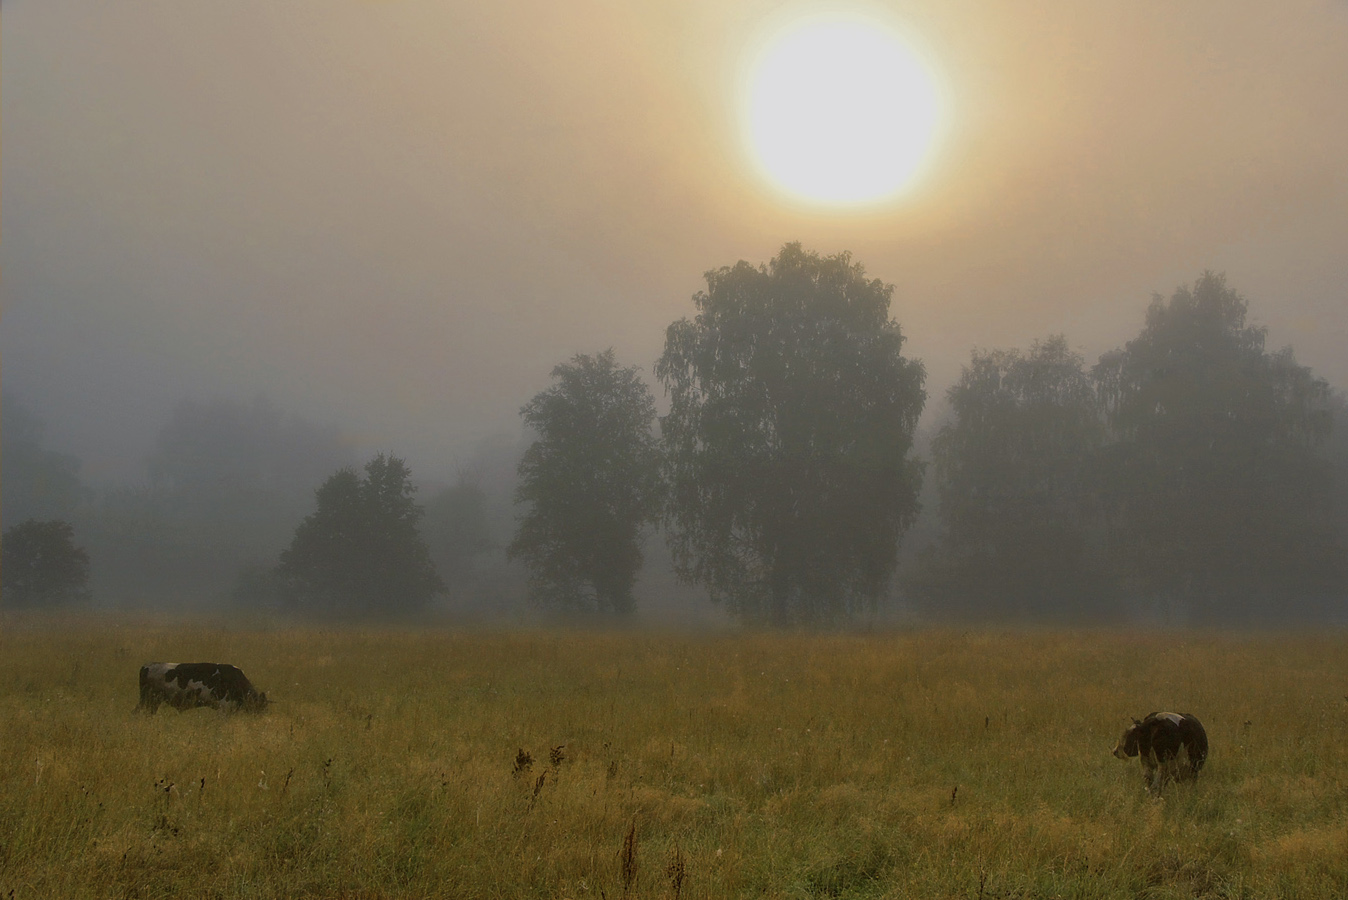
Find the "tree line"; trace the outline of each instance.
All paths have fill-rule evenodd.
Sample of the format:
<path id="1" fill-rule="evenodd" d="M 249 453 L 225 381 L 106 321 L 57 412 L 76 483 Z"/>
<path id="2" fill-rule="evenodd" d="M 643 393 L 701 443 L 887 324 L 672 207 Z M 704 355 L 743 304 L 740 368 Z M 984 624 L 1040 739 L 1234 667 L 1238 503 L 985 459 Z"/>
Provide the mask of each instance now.
<path id="1" fill-rule="evenodd" d="M 94 491 L 79 483 L 79 460 L 44 449 L 41 422 L 16 398 L 6 393 L 3 402 L 3 482 L 0 486 L 5 532 L 0 601 L 7 607 L 35 607 L 87 601 L 93 591 L 109 606 L 196 609 L 227 606 L 325 614 L 350 614 L 362 605 L 346 596 L 326 604 L 313 601 L 314 588 L 289 590 L 278 566 L 278 551 L 293 542 L 299 524 L 316 509 L 315 484 L 322 494 L 323 521 L 354 532 L 355 555 L 333 557 L 334 567 L 355 573 L 376 557 L 361 554 L 381 544 L 397 523 L 380 518 L 387 505 L 364 503 L 369 491 L 352 498 L 338 489 L 321 490 L 332 477 L 347 485 L 355 468 L 348 445 L 338 429 L 284 413 L 264 397 L 247 402 L 185 400 L 175 407 L 147 455 L 145 482 Z M 425 507 L 413 503 L 417 533 L 431 549 L 432 562 L 450 597 L 478 587 L 476 568 L 495 546 L 490 539 L 486 495 L 471 479 L 434 490 Z M 395 584 L 369 612 L 405 610 L 418 604 L 403 601 Z M 24 571 L 51 588 L 29 587 L 14 580 Z M 297 550 L 299 558 L 313 558 L 312 539 Z M 407 469 L 400 461 L 393 468 L 402 477 Z M 79 589 L 68 589 L 73 571 Z"/>
<path id="2" fill-rule="evenodd" d="M 1061 334 L 1036 343 L 1027 351 L 976 352 L 948 396 L 953 413 L 933 441 L 933 459 L 945 532 L 917 566 L 909 588 L 932 605 L 1011 618 L 1094 618 L 1116 610 L 1181 621 L 1272 621 L 1343 612 L 1348 573 L 1343 507 L 1348 459 L 1329 442 L 1336 422 L 1348 423 L 1342 404 L 1327 383 L 1296 362 L 1290 349 L 1267 352 L 1265 330 L 1247 324 L 1247 302 L 1210 272 L 1166 299 L 1153 299 L 1141 334 L 1088 369 Z"/>
<path id="3" fill-rule="evenodd" d="M 1265 331 L 1247 323 L 1248 302 L 1212 272 L 1150 304 L 1141 334 L 1089 367 L 1063 335 L 1051 335 L 1028 348 L 976 351 L 947 395 L 951 413 L 934 438 L 929 462 L 912 454 L 914 431 L 926 399 L 922 366 L 902 356 L 903 334 L 887 313 L 893 287 L 868 279 L 847 254 L 822 258 L 791 243 L 767 266 L 740 265 L 707 273 L 707 290 L 694 297 L 698 316 L 671 324 L 656 372 L 672 403 L 630 484 L 660 472 L 663 499 L 634 489 L 620 531 L 629 547 L 642 523 L 663 526 L 680 576 L 700 584 L 742 619 L 781 625 L 837 624 L 874 612 L 892 594 L 899 545 L 918 513 L 923 476 L 933 477 L 939 502 L 939 535 L 898 581 L 911 604 L 933 615 L 1033 620 L 1152 618 L 1173 621 L 1254 621 L 1343 614 L 1348 582 L 1347 456 L 1330 442 L 1344 403 L 1288 350 L 1268 352 Z M 590 451 L 601 427 L 619 443 L 651 435 L 654 401 L 638 390 L 636 369 L 618 369 L 608 354 L 558 367 L 547 405 L 525 407 L 548 454 L 531 462 L 521 488 L 526 528 L 566 532 L 570 541 L 526 547 L 539 595 L 585 606 L 587 593 L 551 576 L 568 560 L 598 557 L 573 545 L 603 533 L 575 527 L 604 517 L 607 495 L 591 491 L 558 509 L 548 486 L 589 465 L 622 479 Z M 603 427 L 593 421 L 575 444 L 551 428 L 595 407 L 626 410 Z M 575 372 L 597 366 L 608 376 L 575 381 Z M 629 512 L 641 496 L 648 497 L 644 519 Z M 631 586 L 633 558 L 629 552 L 621 583 Z"/>
<path id="4" fill-rule="evenodd" d="M 612 351 L 576 356 L 552 370 L 552 385 L 525 404 L 520 413 L 533 439 L 518 466 L 518 521 L 505 553 L 528 571 L 530 595 L 545 608 L 619 616 L 631 614 L 647 533 L 662 530 L 678 577 L 697 585 L 742 622 L 830 627 L 871 615 L 895 597 L 932 616 L 1054 620 L 1151 617 L 1179 621 L 1250 621 L 1343 614 L 1348 584 L 1348 457 L 1343 400 L 1287 350 L 1268 351 L 1265 330 L 1249 325 L 1246 300 L 1213 273 L 1152 302 L 1139 335 L 1089 366 L 1062 335 L 1049 335 L 1026 349 L 976 350 L 946 395 L 950 410 L 922 460 L 914 450 L 916 428 L 927 401 L 923 365 L 903 355 L 904 335 L 889 311 L 894 287 L 872 278 L 846 253 L 825 257 L 789 243 L 769 263 L 713 269 L 693 299 L 696 315 L 670 324 L 654 373 L 670 404 L 662 417 L 638 367 L 620 365 Z M 267 596 L 277 606 L 326 616 L 416 611 L 470 575 L 474 556 L 491 550 L 480 497 L 466 481 L 433 497 L 431 526 L 402 459 L 381 454 L 359 471 L 345 463 L 326 478 L 280 557 L 247 570 L 238 590 Z M 898 572 L 899 549 L 921 511 L 920 492 L 930 477 L 937 501 L 935 538 Z M 6 532 L 4 571 L 10 597 L 10 535 Z M 57 458 L 54 480 L 70 465 Z"/>

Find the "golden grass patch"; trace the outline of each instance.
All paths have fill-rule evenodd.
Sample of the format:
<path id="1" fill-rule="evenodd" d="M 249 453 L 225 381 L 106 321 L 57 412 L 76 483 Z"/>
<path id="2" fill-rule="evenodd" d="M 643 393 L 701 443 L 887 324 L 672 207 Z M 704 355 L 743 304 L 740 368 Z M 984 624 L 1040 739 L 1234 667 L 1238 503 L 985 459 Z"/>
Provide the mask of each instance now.
<path id="1" fill-rule="evenodd" d="M 1348 766 L 1348 708 L 1339 685 L 1348 666 L 1348 645 L 1338 635 L 1279 635 L 935 632 L 842 636 L 370 630 L 215 630 L 203 627 L 64 626 L 57 630 L 8 621 L 0 636 L 0 897 L 352 897 L 644 898 L 803 897 L 1348 897 L 1348 833 L 1343 824 Z M 135 714 L 137 667 L 153 659 L 230 661 L 279 702 L 262 716 L 186 713 Z M 1213 754 L 1198 781 L 1147 796 L 1137 760 L 1117 761 L 1108 752 L 1128 718 L 1165 708 L 1198 714 L 1209 730 Z"/>
<path id="2" fill-rule="evenodd" d="M 1294 875 L 1298 873 L 1343 874 L 1345 862 L 1348 858 L 1348 823 L 1296 830 L 1269 840 L 1261 841 L 1251 847 L 1251 855 L 1256 865 L 1261 869 Z"/>

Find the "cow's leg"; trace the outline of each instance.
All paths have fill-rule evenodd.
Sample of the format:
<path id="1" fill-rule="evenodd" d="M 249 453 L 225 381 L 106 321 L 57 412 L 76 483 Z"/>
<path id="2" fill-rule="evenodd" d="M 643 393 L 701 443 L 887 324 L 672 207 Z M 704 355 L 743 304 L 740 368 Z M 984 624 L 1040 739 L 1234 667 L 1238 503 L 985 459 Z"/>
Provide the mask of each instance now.
<path id="1" fill-rule="evenodd" d="M 1204 748 L 1197 746 L 1195 741 L 1192 740 L 1185 744 L 1185 752 L 1188 776 L 1192 779 L 1196 779 L 1205 760 L 1205 755 Z"/>
<path id="2" fill-rule="evenodd" d="M 160 698 L 158 694 L 152 690 L 142 687 L 140 694 L 140 701 L 137 707 L 137 710 L 147 715 L 152 715 L 156 713 L 160 702 Z"/>
<path id="3" fill-rule="evenodd" d="M 1161 767 L 1153 748 L 1148 748 L 1146 752 L 1141 754 L 1141 760 L 1143 767 L 1144 781 L 1150 794 L 1156 795 L 1160 794 L 1161 776 Z"/>
<path id="4" fill-rule="evenodd" d="M 1176 781 L 1191 780 L 1194 776 L 1194 770 L 1188 745 L 1184 743 L 1174 759 L 1174 764 L 1175 772 L 1174 776 Z"/>

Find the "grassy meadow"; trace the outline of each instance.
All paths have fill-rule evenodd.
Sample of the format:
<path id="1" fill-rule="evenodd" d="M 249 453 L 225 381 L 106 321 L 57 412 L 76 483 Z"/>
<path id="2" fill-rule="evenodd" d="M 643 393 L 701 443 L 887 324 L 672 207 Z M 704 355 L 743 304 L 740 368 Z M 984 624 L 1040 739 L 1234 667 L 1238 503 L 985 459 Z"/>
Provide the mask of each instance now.
<path id="1" fill-rule="evenodd" d="M 783 898 L 1327 898 L 1348 896 L 1348 645 L 1343 634 L 1268 636 L 1184 633 L 918 631 L 859 636 L 552 631 L 242 630 L 6 620 L 0 633 L 0 898 Z M 162 709 L 156 717 L 136 714 L 138 666 L 152 660 L 234 662 L 278 703 L 259 716 Z M 1208 728 L 1213 752 L 1199 780 L 1147 796 L 1137 760 L 1121 762 L 1108 753 L 1130 717 L 1161 709 L 1195 713 Z"/>

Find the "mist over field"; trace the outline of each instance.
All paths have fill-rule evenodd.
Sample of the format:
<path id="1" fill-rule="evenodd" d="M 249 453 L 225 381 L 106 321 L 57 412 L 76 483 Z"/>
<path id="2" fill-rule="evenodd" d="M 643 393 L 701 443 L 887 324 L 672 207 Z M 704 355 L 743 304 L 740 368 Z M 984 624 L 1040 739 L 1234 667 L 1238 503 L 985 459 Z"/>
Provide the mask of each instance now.
<path id="1" fill-rule="evenodd" d="M 67 523 L 77 556 L 52 589 L 6 581 L 4 606 L 177 611 L 364 620 L 386 615 L 517 622 L 574 615 L 649 623 L 847 626 L 945 621 L 1270 625 L 1348 620 L 1348 168 L 1348 7 L 1338 0 L 1167 5 L 959 3 L 608 2 L 180 4 L 18 1 L 0 18 L 0 233 L 0 513 L 9 554 L 67 545 L 60 530 L 10 532 L 27 521 Z M 821 10 L 857 10 L 893 26 L 929 70 L 943 105 L 932 155 L 905 190 L 868 206 L 813 205 L 772 182 L 746 143 L 742 104 L 753 54 L 783 25 Z M 815 284 L 849 284 L 825 324 L 786 311 L 792 271 Z M 559 405 L 619 396 L 624 416 L 567 432 Z M 382 510 L 368 536 L 336 550 L 330 539 L 365 502 Z M 703 350 L 747 373 L 739 382 L 703 366 Z M 576 510 L 601 498 L 616 515 L 599 526 Z M 727 348 L 779 351 L 782 364 Z M 697 430 L 724 412 L 724 432 Z M 824 120 L 803 98 L 800 119 Z"/>

